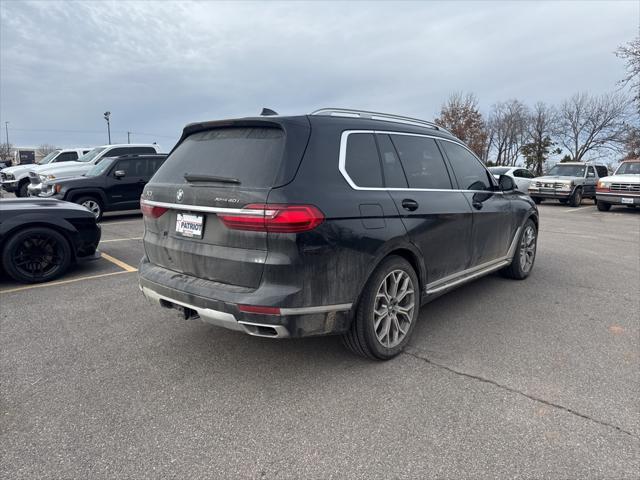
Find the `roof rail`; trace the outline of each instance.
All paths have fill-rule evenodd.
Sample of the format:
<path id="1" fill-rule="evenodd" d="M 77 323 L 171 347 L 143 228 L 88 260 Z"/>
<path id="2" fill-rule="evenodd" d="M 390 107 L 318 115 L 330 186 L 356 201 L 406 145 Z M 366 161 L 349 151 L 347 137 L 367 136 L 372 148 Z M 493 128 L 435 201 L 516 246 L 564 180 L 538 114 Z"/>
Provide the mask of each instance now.
<path id="1" fill-rule="evenodd" d="M 310 115 L 318 115 L 337 116 L 355 118 L 362 118 L 374 120 L 388 121 L 398 123 L 420 126 L 425 126 L 433 129 L 442 131 L 452 135 L 450 131 L 432 122 L 415 118 L 377 112 L 339 108 L 324 108 L 313 111 Z"/>

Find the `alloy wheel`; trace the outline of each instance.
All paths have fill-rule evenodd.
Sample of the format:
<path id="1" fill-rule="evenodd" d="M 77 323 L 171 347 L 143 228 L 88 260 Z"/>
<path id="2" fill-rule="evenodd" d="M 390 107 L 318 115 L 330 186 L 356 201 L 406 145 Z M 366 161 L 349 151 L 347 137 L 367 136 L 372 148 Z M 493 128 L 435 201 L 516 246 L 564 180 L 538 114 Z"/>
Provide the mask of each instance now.
<path id="1" fill-rule="evenodd" d="M 535 229 L 532 225 L 528 225 L 523 234 L 520 246 L 520 265 L 521 269 L 524 273 L 528 273 L 531 269 L 534 263 L 536 248 L 536 233 Z"/>
<path id="2" fill-rule="evenodd" d="M 81 203 L 82 207 L 83 206 L 93 213 L 96 218 L 99 218 L 101 211 L 100 205 L 96 201 L 92 200 L 87 200 Z"/>
<path id="3" fill-rule="evenodd" d="M 13 262 L 16 269 L 24 275 L 35 279 L 53 274 L 60 266 L 63 262 L 63 249 L 57 239 L 47 234 L 37 234 L 26 238 L 21 242 L 15 251 Z"/>
<path id="4" fill-rule="evenodd" d="M 373 316 L 375 334 L 379 343 L 386 348 L 392 348 L 401 343 L 406 336 L 413 320 L 415 305 L 415 290 L 411 277 L 404 270 L 394 270 L 385 277 L 379 287 L 374 302 Z"/>

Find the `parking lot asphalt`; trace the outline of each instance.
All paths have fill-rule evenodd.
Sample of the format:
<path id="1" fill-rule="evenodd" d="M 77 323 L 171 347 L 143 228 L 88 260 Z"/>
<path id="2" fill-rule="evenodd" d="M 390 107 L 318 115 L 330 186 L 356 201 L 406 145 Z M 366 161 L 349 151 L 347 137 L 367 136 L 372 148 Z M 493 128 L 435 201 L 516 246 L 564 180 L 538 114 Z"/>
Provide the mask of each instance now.
<path id="1" fill-rule="evenodd" d="M 25 287 L 0 278 L 0 357 L 1 363 L 0 478 L 612 478 L 638 478 L 640 463 L 640 211 L 621 208 L 600 212 L 587 200 L 579 209 L 548 203 L 540 206 L 541 225 L 537 260 L 531 277 L 522 282 L 491 275 L 455 290 L 424 307 L 409 351 L 386 363 L 366 361 L 347 353 L 336 337 L 273 341 L 180 319 L 175 313 L 150 306 L 138 292 L 135 268 L 142 253 L 140 215 L 116 216 L 103 220 L 102 259 L 81 266 L 53 284 Z"/>

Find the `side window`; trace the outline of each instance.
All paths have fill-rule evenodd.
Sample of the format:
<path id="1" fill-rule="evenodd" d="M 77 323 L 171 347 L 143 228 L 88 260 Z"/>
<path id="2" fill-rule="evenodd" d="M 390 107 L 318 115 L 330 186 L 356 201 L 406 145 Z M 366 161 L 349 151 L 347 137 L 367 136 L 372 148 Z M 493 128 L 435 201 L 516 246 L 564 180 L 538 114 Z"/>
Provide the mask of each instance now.
<path id="1" fill-rule="evenodd" d="M 152 158 L 154 159 L 150 159 L 146 160 L 146 177 L 151 178 L 160 167 L 164 161 L 166 159 L 164 158 Z"/>
<path id="2" fill-rule="evenodd" d="M 84 155 L 90 151 L 91 150 L 82 150 L 82 154 Z"/>
<path id="3" fill-rule="evenodd" d="M 55 162 L 73 161 L 77 160 L 78 157 L 76 152 L 64 152 L 59 155 L 55 160 Z"/>
<path id="4" fill-rule="evenodd" d="M 119 148 L 114 148 L 106 152 L 103 156 L 104 157 L 114 157 L 124 155 L 130 153 L 127 148 L 121 147 Z"/>
<path id="5" fill-rule="evenodd" d="M 388 135 L 384 134 L 378 134 L 377 138 L 381 156 L 384 175 L 385 186 L 389 188 L 407 188 L 408 185 L 403 168 L 398 158 L 397 153 Z"/>
<path id="6" fill-rule="evenodd" d="M 597 166 L 595 166 L 595 168 L 600 178 L 608 176 L 608 171 L 606 167 L 601 165 Z"/>
<path id="7" fill-rule="evenodd" d="M 349 176 L 358 187 L 382 187 L 382 177 L 378 152 L 373 135 L 368 133 L 364 134 L 356 133 L 348 136 L 346 152 L 345 167 Z"/>
<path id="8" fill-rule="evenodd" d="M 535 178 L 535 176 L 532 172 L 528 170 L 524 170 L 525 174 L 524 175 L 525 178 Z"/>
<path id="9" fill-rule="evenodd" d="M 157 153 L 154 148 L 150 147 L 128 147 L 130 148 L 126 148 L 126 154 L 138 154 L 136 155 L 145 154 L 155 154 Z"/>
<path id="10" fill-rule="evenodd" d="M 587 172 L 587 177 L 589 177 L 591 178 L 596 176 L 595 171 L 593 167 L 594 166 L 589 166 Z"/>
<path id="11" fill-rule="evenodd" d="M 442 141 L 441 144 L 451 164 L 460 189 L 467 190 L 490 190 L 492 185 L 487 171 L 480 163 L 475 156 L 470 153 L 467 149 L 455 143 L 447 141 Z"/>
<path id="12" fill-rule="evenodd" d="M 397 150 L 410 188 L 437 189 L 452 189 L 451 183 L 444 160 L 434 139 L 430 138 L 406 135 L 391 135 L 391 139 Z"/>
<path id="13" fill-rule="evenodd" d="M 516 169 L 518 170 L 514 170 L 513 175 L 515 177 L 520 178 L 524 177 L 522 169 Z"/>

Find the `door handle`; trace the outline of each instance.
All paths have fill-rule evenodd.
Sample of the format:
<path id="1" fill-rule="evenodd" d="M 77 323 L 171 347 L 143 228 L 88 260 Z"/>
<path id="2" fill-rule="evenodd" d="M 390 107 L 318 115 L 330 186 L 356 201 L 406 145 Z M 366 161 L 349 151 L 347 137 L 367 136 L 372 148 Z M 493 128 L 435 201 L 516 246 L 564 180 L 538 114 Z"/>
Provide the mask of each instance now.
<path id="1" fill-rule="evenodd" d="M 415 211 L 419 206 L 419 205 L 415 200 L 409 199 L 403 199 L 401 204 L 403 208 L 409 211 Z"/>
<path id="2" fill-rule="evenodd" d="M 473 201 L 472 204 L 473 207 L 478 210 L 481 210 L 483 206 L 483 203 L 478 201 Z"/>

